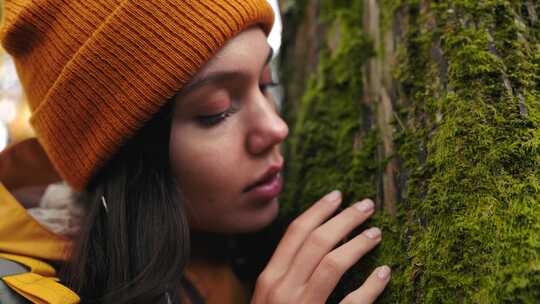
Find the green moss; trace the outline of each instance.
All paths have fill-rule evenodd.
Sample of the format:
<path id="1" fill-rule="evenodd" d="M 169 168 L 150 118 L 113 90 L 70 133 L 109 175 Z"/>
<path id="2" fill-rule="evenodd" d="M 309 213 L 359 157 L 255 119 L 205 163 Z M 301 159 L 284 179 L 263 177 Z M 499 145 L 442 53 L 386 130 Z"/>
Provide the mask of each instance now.
<path id="1" fill-rule="evenodd" d="M 398 73 L 406 94 L 412 102 L 404 118 L 410 127 L 400 135 L 401 147 L 400 153 L 407 167 L 412 173 L 408 181 L 407 205 L 408 222 L 406 226 L 411 235 L 407 254 L 411 260 L 402 276 L 415 278 L 414 298 L 396 297 L 401 301 L 412 300 L 429 303 L 533 303 L 540 297 L 538 263 L 540 250 L 539 191 L 538 115 L 540 110 L 537 73 L 539 66 L 518 33 L 529 34 L 515 20 L 519 5 L 504 1 L 453 1 L 451 5 L 446 3 L 432 6 L 433 13 L 439 28 L 429 33 L 422 33 L 412 28 L 403 56 L 407 59 Z M 439 38 L 448 64 L 448 89 L 440 89 L 437 82 L 437 64 L 428 56 L 432 43 Z M 520 110 L 519 94 L 523 96 L 526 111 Z M 442 117 L 439 122 L 432 117 L 438 113 Z M 426 152 L 419 151 L 417 147 L 426 147 Z M 510 91 L 505 84 L 505 77 L 511 87 Z"/>
<path id="2" fill-rule="evenodd" d="M 341 189 L 349 197 L 373 196 L 376 190 L 372 184 L 373 179 L 371 175 L 377 171 L 378 165 L 371 162 L 377 145 L 375 130 L 362 135 L 362 149 L 355 149 L 354 143 L 362 122 L 358 119 L 370 110 L 361 106 L 361 92 L 357 89 L 362 86 L 361 66 L 371 54 L 370 42 L 360 29 L 353 27 L 354 23 L 361 22 L 361 1 L 356 1 L 352 10 L 347 1 L 324 1 L 323 20 L 333 20 L 342 37 L 336 49 L 332 51 L 328 48 L 322 51 L 319 66 L 316 74 L 312 76 L 299 106 L 300 110 L 292 128 L 292 135 L 289 142 L 287 180 L 296 181 L 287 185 L 284 201 L 299 202 L 291 206 L 293 214 L 305 208 L 326 193 L 334 189 Z"/>
<path id="3" fill-rule="evenodd" d="M 396 110 L 401 123 L 395 138 L 401 170 L 398 178 L 406 178 L 396 219 L 380 212 L 369 224 L 383 227 L 384 237 L 381 246 L 347 274 L 329 302 L 334 303 L 357 286 L 374 265 L 390 264 L 394 270 L 391 285 L 380 301 L 386 303 L 536 303 L 540 297 L 540 84 L 540 22 L 530 15 L 525 1 L 483 0 L 479 1 L 464 0 L 427 3 L 415 0 L 386 0 L 381 2 L 383 31 L 389 29 L 396 11 L 407 15 L 407 24 L 394 73 L 400 84 L 399 94 L 402 102 Z M 378 131 L 372 127 L 374 109 L 362 104 L 362 66 L 374 53 L 370 40 L 361 30 L 363 1 L 327 1 L 322 2 L 322 18 L 339 33 L 337 47 L 323 49 L 317 72 L 311 77 L 292 128 L 288 157 L 289 163 L 285 200 L 286 216 L 293 217 L 324 194 L 336 188 L 343 190 L 347 201 L 377 195 L 379 178 L 386 161 L 377 159 L 377 150 L 380 143 Z M 434 48 L 440 48 L 443 59 L 433 57 Z M 538 14 L 540 6 L 533 3 Z"/>

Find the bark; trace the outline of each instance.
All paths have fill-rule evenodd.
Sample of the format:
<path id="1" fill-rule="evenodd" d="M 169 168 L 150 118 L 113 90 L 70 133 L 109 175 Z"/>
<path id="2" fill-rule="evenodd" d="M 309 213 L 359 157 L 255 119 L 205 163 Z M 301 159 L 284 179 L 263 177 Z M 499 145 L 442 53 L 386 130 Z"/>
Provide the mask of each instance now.
<path id="1" fill-rule="evenodd" d="M 445 1 L 410 0 L 332 0 L 284 2 L 285 31 L 284 50 L 281 60 L 285 93 L 285 115 L 291 127 L 291 136 L 285 147 L 288 164 L 286 175 L 286 191 L 282 200 L 284 220 L 292 218 L 321 196 L 336 188 L 343 190 L 347 204 L 367 196 L 375 198 L 380 212 L 369 224 L 383 227 L 383 243 L 359 265 L 348 272 L 329 301 L 335 303 L 354 288 L 376 265 L 389 264 L 394 272 L 391 284 L 380 303 L 536 303 L 540 297 L 540 70 L 540 5 L 537 1 L 467 0 Z"/>

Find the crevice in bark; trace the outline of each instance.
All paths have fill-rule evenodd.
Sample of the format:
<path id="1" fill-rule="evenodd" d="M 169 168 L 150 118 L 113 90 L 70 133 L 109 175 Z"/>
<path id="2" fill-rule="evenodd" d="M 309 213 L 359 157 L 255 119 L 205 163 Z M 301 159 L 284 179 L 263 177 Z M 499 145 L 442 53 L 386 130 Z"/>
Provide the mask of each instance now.
<path id="1" fill-rule="evenodd" d="M 364 3 L 364 30 L 371 38 L 373 43 L 374 49 L 379 51 L 378 55 L 371 58 L 364 67 L 363 80 L 364 85 L 363 94 L 363 102 L 368 106 L 375 109 L 376 117 L 376 126 L 380 133 L 382 144 L 379 149 L 379 158 L 386 163 L 380 177 L 382 189 L 378 193 L 377 203 L 395 217 L 397 210 L 398 191 L 396 183 L 396 175 L 398 171 L 398 161 L 395 157 L 393 126 L 394 108 L 392 100 L 389 93 L 394 91 L 392 78 L 390 74 L 391 70 L 385 67 L 391 66 L 394 57 L 393 48 L 393 33 L 391 29 L 382 34 L 380 30 L 380 8 L 378 2 L 374 0 L 366 0 Z M 383 48 L 381 41 L 381 36 L 387 43 L 384 53 L 380 53 Z"/>

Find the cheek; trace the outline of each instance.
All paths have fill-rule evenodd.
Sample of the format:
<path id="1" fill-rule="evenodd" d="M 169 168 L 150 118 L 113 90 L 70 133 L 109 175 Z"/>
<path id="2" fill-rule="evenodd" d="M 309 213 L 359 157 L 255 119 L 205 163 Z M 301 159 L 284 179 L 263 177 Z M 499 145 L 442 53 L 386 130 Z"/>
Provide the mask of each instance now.
<path id="1" fill-rule="evenodd" d="M 233 131 L 230 135 L 222 134 L 213 138 L 197 132 L 172 128 L 170 156 L 172 169 L 179 186 L 188 202 L 188 206 L 193 212 L 205 217 L 210 216 L 209 211 L 215 212 L 229 205 L 241 191 L 242 183 L 242 171 L 238 164 L 244 163 L 241 140 Z"/>

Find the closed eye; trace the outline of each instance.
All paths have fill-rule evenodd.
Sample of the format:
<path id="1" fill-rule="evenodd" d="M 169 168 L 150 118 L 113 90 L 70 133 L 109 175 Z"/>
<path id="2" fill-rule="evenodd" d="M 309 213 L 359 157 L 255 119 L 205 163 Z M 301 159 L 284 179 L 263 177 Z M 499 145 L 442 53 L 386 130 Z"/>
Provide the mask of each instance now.
<path id="1" fill-rule="evenodd" d="M 216 125 L 224 121 L 234 113 L 238 112 L 235 108 L 231 107 L 225 111 L 216 114 L 199 116 L 196 118 L 199 123 L 203 126 L 207 127 L 211 127 Z"/>
<path id="2" fill-rule="evenodd" d="M 272 82 L 260 84 L 259 87 L 262 93 L 266 94 L 270 88 L 271 88 L 279 86 L 279 83 L 277 82 L 272 81 Z"/>

